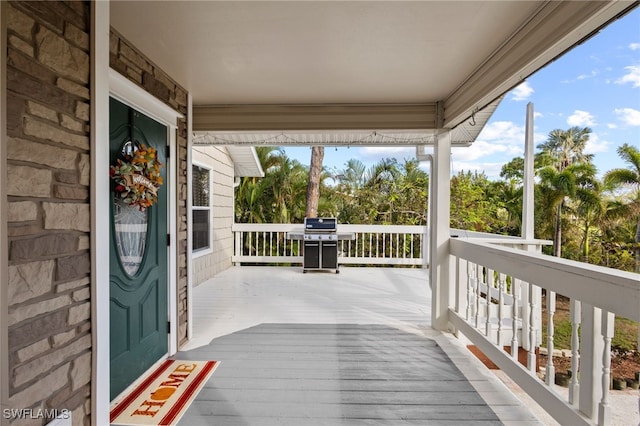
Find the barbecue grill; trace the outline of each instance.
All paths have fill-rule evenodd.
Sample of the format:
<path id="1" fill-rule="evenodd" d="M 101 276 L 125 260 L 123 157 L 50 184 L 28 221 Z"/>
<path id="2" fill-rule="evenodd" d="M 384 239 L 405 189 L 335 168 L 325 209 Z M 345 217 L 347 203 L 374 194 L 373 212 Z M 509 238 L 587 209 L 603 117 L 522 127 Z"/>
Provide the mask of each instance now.
<path id="1" fill-rule="evenodd" d="M 294 240 L 303 240 L 303 274 L 310 270 L 333 270 L 339 274 L 338 255 L 338 240 L 354 239 L 354 233 L 337 233 L 337 218 L 305 218 L 304 223 L 304 233 L 300 233 L 292 232 L 288 234 L 288 238 Z"/>

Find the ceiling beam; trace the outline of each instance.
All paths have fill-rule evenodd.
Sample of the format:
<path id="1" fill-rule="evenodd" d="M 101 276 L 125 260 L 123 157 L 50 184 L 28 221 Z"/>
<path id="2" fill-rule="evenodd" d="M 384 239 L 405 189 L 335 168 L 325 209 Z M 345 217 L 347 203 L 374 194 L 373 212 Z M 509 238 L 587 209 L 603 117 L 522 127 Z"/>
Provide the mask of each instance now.
<path id="1" fill-rule="evenodd" d="M 548 1 L 501 46 L 464 81 L 444 102 L 444 128 L 453 128 L 500 96 L 519 84 L 536 71 L 578 43 L 584 41 L 612 20 L 616 19 L 638 5 L 638 1 Z"/>
<path id="2" fill-rule="evenodd" d="M 219 106 L 193 106 L 193 128 L 194 132 L 219 131 L 286 131 L 353 130 L 423 130 L 434 129 L 439 121 L 439 111 L 437 102 L 423 104 L 343 104 L 321 105 L 241 105 Z"/>

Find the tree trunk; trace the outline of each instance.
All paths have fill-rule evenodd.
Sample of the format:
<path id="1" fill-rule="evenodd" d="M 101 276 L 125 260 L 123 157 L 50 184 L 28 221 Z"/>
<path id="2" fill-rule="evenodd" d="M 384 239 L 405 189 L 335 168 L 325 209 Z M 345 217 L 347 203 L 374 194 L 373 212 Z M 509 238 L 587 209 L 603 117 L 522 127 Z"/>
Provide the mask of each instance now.
<path id="1" fill-rule="evenodd" d="M 305 216 L 310 218 L 317 217 L 318 213 L 319 191 L 321 172 L 322 174 L 322 168 L 324 153 L 324 147 L 313 146 L 312 149 L 311 158 L 308 181 L 308 185 L 306 197 L 306 209 Z"/>
<path id="2" fill-rule="evenodd" d="M 562 239 L 561 220 L 562 209 L 564 202 L 561 202 L 558 206 L 556 212 L 555 224 L 554 239 L 554 256 L 561 257 L 561 253 L 562 249 L 561 244 Z"/>

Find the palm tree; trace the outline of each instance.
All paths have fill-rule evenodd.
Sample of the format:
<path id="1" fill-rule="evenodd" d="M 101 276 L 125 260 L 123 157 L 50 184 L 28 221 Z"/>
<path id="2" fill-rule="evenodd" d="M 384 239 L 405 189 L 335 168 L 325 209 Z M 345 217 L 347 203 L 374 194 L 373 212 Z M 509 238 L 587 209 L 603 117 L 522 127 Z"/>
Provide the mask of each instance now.
<path id="1" fill-rule="evenodd" d="M 580 163 L 591 162 L 593 158 L 593 154 L 585 154 L 584 150 L 589 139 L 591 131 L 589 127 L 580 127 L 574 126 L 567 130 L 555 129 L 550 132 L 547 141 L 538 145 L 539 149 L 548 154 L 556 160 L 556 167 L 559 172 L 574 163 Z"/>
<path id="2" fill-rule="evenodd" d="M 593 155 L 583 153 L 591 132 L 590 128 L 571 127 L 567 130 L 558 129 L 552 130 L 549 134 L 547 141 L 537 146 L 542 150 L 542 157 L 547 157 L 553 160 L 553 166 L 546 166 L 539 170 L 543 192 L 555 213 L 554 222 L 554 256 L 561 256 L 562 226 L 562 215 L 565 204 L 565 198 L 574 196 L 576 189 L 576 176 L 572 175 L 573 170 L 565 174 L 566 170 L 571 168 L 575 165 L 592 163 Z M 544 158 L 540 161 L 545 162 Z"/>
<path id="3" fill-rule="evenodd" d="M 631 200 L 628 205 L 631 215 L 635 216 L 637 221 L 634 252 L 635 256 L 635 272 L 640 273 L 640 150 L 630 145 L 625 143 L 616 150 L 618 154 L 629 166 L 629 168 L 616 168 L 606 173 L 605 178 L 606 183 L 617 187 L 628 186 L 632 188 Z"/>

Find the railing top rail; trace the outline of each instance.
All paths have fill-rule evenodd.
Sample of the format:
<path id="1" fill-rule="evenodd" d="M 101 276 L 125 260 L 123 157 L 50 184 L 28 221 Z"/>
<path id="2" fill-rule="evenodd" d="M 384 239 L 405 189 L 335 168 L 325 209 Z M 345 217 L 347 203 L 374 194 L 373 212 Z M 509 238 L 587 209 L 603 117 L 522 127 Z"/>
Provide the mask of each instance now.
<path id="1" fill-rule="evenodd" d="M 640 321 L 640 275 L 633 273 L 521 250 L 516 250 L 472 239 L 450 238 L 451 254 L 505 273 L 568 297 L 576 299 L 636 321 Z"/>

